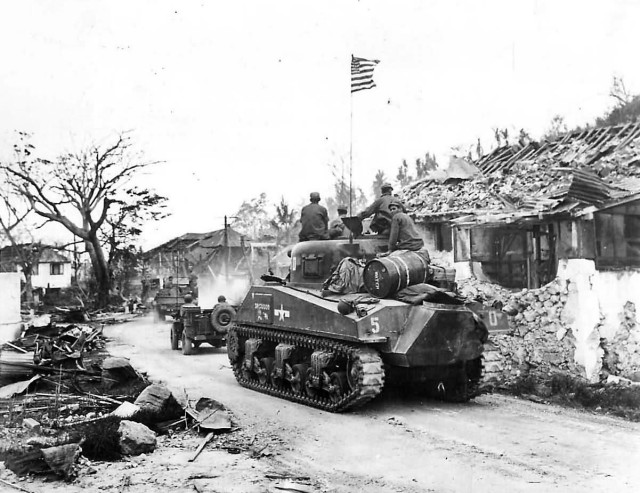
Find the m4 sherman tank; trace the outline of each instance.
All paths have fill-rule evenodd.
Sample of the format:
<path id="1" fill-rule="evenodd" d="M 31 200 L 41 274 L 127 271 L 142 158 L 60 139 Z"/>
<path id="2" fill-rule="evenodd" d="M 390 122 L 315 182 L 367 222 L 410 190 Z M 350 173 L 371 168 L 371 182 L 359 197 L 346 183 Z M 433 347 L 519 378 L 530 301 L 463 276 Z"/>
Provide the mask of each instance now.
<path id="1" fill-rule="evenodd" d="M 353 240 L 306 241 L 296 244 L 291 251 L 290 279 L 286 281 L 268 276 L 263 277 L 267 284 L 252 286 L 238 310 L 234 323 L 227 335 L 228 355 L 237 381 L 244 387 L 329 411 L 340 412 L 361 405 L 377 396 L 386 384 L 403 385 L 437 395 L 446 400 L 465 401 L 477 395 L 482 373 L 482 350 L 488 334 L 486 326 L 479 317 L 453 295 L 441 297 L 448 303 L 425 301 L 413 305 L 390 297 L 380 299 L 366 293 L 338 294 L 327 290 L 325 282 L 344 258 L 356 266 L 346 278 L 363 275 L 361 265 L 368 261 L 370 266 L 387 248 L 387 238 L 365 235 Z M 400 269 L 394 279 L 391 266 L 385 282 L 398 282 L 398 286 L 414 283 L 419 266 L 413 268 L 401 259 L 407 270 L 406 277 Z M 423 280 L 433 283 L 434 267 L 426 263 Z M 378 289 L 384 269 L 378 264 L 375 270 Z M 445 291 L 434 288 L 441 295 Z"/>

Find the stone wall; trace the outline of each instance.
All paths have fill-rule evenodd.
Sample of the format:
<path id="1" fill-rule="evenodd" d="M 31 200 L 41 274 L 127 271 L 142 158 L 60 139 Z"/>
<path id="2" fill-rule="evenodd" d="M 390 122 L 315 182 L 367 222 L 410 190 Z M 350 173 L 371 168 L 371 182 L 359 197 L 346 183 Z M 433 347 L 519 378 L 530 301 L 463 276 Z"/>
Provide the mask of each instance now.
<path id="1" fill-rule="evenodd" d="M 500 370 L 492 374 L 507 383 L 517 378 L 530 375 L 545 379 L 558 372 L 594 382 L 611 375 L 640 380 L 640 328 L 637 323 L 636 307 L 640 300 L 640 272 L 631 271 L 619 272 L 596 271 L 592 260 L 561 260 L 558 271 L 558 277 L 552 282 L 538 289 L 510 290 L 472 278 L 459 280 L 460 291 L 470 298 L 480 299 L 490 305 L 494 304 L 510 314 L 510 329 L 509 333 L 491 334 L 487 355 Z"/>

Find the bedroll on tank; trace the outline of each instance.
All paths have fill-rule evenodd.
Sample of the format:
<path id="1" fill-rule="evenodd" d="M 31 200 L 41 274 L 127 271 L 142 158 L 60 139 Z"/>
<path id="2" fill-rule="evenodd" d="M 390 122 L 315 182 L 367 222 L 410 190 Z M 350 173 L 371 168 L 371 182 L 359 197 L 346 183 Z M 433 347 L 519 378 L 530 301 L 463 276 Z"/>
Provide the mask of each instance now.
<path id="1" fill-rule="evenodd" d="M 365 265 L 363 276 L 364 284 L 367 291 L 374 296 L 381 298 L 385 298 L 410 285 L 426 282 L 429 278 L 429 260 L 428 253 L 419 251 L 395 252 L 388 256 L 371 260 Z"/>

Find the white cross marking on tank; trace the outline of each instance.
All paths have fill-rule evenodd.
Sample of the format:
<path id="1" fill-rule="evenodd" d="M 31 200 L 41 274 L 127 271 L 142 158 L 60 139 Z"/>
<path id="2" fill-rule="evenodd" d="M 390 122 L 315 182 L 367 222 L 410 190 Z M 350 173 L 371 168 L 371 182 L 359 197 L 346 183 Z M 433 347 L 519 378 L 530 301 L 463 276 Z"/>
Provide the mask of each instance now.
<path id="1" fill-rule="evenodd" d="M 284 321 L 285 317 L 287 318 L 291 315 L 289 310 L 284 310 L 283 305 L 284 304 L 281 304 L 280 308 L 274 310 L 274 314 L 278 316 L 280 321 Z"/>

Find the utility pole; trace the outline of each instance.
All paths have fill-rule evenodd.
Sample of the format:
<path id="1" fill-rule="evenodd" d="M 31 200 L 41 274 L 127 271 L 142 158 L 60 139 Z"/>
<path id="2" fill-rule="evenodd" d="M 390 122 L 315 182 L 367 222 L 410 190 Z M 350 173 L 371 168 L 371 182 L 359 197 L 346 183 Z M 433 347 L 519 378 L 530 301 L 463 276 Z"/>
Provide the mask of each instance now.
<path id="1" fill-rule="evenodd" d="M 224 261 L 225 275 L 225 280 L 228 281 L 228 266 L 230 258 L 230 253 L 228 235 L 228 228 L 227 217 L 225 214 L 224 219 L 224 234 L 223 238 L 224 252 L 225 257 Z"/>

